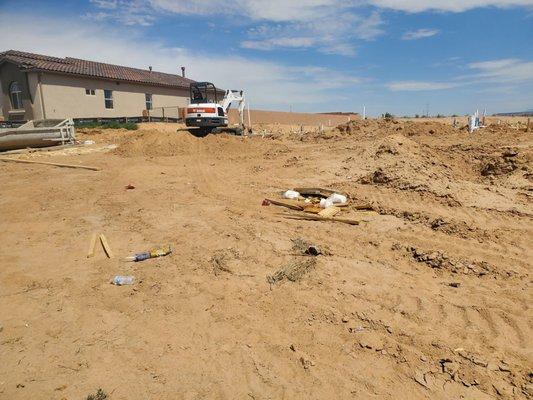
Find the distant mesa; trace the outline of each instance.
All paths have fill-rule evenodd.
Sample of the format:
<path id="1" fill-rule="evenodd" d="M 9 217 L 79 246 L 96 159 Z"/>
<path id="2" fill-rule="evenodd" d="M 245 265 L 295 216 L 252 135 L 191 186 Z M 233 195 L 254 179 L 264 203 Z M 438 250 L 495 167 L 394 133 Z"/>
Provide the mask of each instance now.
<path id="1" fill-rule="evenodd" d="M 533 110 L 526 110 L 528 111 L 516 112 L 500 113 L 492 114 L 495 116 L 533 116 Z"/>

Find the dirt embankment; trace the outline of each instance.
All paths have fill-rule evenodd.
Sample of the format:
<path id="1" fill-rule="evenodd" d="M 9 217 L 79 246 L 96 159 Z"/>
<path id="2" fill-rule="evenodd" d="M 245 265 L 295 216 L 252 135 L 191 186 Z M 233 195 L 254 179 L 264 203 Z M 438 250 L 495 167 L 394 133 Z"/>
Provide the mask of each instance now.
<path id="1" fill-rule="evenodd" d="M 107 152 L 46 152 L 16 157 L 99 166 L 101 171 L 53 168 L 49 166 L 2 163 L 2 243 L 8 251 L 0 253 L 0 359 L 0 399 L 82 399 L 102 388 L 111 400 L 151 398 L 166 399 L 280 398 L 303 399 L 347 398 L 416 399 L 525 399 L 533 397 L 531 287 L 533 219 L 532 190 L 532 136 L 520 127 L 502 124 L 471 133 L 436 122 L 366 120 L 351 122 L 332 129 L 289 134 L 290 127 L 247 138 L 220 135 L 197 138 L 187 133 L 145 125 L 137 132 L 80 131 L 79 138 L 119 146 Z M 343 210 L 343 215 L 360 220 L 359 226 L 287 219 L 294 211 L 263 205 L 263 198 L 278 198 L 283 190 L 299 186 L 326 187 L 347 193 L 351 199 L 372 204 L 374 211 Z M 173 255 L 137 263 L 125 263 L 122 257 L 163 244 L 172 244 Z M 108 259 L 99 247 L 93 258 L 85 257 L 92 233 L 105 233 L 116 258 Z M 118 287 L 108 283 L 117 274 L 135 276 L 135 285 Z M 328 250 L 313 258 L 302 251 L 309 243 Z"/>
<path id="2" fill-rule="evenodd" d="M 304 113 L 292 112 L 254 110 L 250 110 L 250 118 L 253 125 L 293 125 L 298 127 L 302 125 L 305 126 L 316 126 L 321 125 L 333 127 L 339 124 L 344 123 L 349 120 L 359 119 L 359 114 L 341 114 Z M 238 112 L 234 109 L 230 109 L 229 116 L 230 123 L 233 124 L 238 123 Z M 248 124 L 248 115 L 246 110 L 245 113 L 245 123 Z"/>

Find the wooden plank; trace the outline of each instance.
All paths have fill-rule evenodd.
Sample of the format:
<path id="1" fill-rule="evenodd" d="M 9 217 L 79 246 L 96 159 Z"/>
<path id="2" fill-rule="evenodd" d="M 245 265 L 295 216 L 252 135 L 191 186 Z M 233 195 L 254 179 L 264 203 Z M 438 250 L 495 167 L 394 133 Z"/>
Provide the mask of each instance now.
<path id="1" fill-rule="evenodd" d="M 298 205 L 288 201 L 284 201 L 269 199 L 265 199 L 269 202 L 275 205 L 281 206 L 295 210 L 302 211 L 303 211 L 304 207 L 300 205 Z"/>
<path id="2" fill-rule="evenodd" d="M 9 162 L 13 162 L 33 164 L 40 164 L 60 167 L 84 169 L 98 171 L 101 169 L 97 167 L 96 167 L 80 165 L 66 164 L 48 162 L 31 160 L 27 160 L 8 158 L 0 158 L 0 161 Z"/>
<path id="3" fill-rule="evenodd" d="M 109 245 L 106 238 L 103 234 L 100 234 L 100 240 L 103 247 L 108 257 L 109 258 L 113 258 L 113 253 L 112 253 Z"/>
<path id="4" fill-rule="evenodd" d="M 360 221 L 359 220 L 355 220 L 342 218 L 334 218 L 322 217 L 318 215 L 304 214 L 302 215 L 286 215 L 285 218 L 289 219 L 302 220 L 325 221 L 334 222 L 338 222 L 353 225 L 359 225 Z"/>
<path id="5" fill-rule="evenodd" d="M 355 209 L 356 210 L 373 210 L 373 206 L 369 203 L 359 202 L 361 203 L 354 203 L 350 204 L 351 208 Z M 335 205 L 338 206 L 340 205 Z"/>
<path id="6" fill-rule="evenodd" d="M 62 150 L 62 149 L 73 148 L 83 147 L 83 145 L 67 144 L 65 145 L 59 145 L 47 147 L 33 148 L 29 148 L 19 149 L 4 151 L 0 154 L 4 155 L 15 154 L 19 154 L 39 152 L 50 152 Z"/>
<path id="7" fill-rule="evenodd" d="M 332 206 L 331 206 L 321 210 L 318 214 L 319 216 L 324 217 L 332 217 L 339 213 L 341 211 L 338 207 Z"/>
<path id="8" fill-rule="evenodd" d="M 320 207 L 316 205 L 308 205 L 304 207 L 303 211 L 307 213 L 315 214 L 319 214 L 323 209 Z"/>
<path id="9" fill-rule="evenodd" d="M 96 243 L 97 235 L 96 233 L 93 233 L 91 239 L 89 249 L 87 254 L 87 258 L 90 258 L 94 256 L 95 248 Z"/>

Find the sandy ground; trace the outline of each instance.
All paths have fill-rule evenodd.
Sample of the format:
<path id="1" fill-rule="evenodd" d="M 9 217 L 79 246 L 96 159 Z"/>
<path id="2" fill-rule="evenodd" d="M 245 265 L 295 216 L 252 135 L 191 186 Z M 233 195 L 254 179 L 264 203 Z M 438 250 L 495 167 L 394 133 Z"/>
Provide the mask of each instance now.
<path id="1" fill-rule="evenodd" d="M 141 131 L 85 132 L 79 138 L 96 140 L 96 144 L 73 151 L 42 152 L 11 157 L 99 166 L 99 171 L 0 162 L 2 185 L 0 200 L 2 251 L 0 255 L 0 399 L 84 399 L 101 387 L 111 399 L 523 399 L 533 396 L 533 373 L 531 292 L 532 226 L 532 134 L 510 125 L 496 125 L 473 134 L 436 122 L 357 121 L 326 132 L 283 133 L 245 138 L 222 135 L 199 138 L 156 125 L 144 125 Z M 284 215 L 296 213 L 273 205 L 261 206 L 264 197 L 279 198 L 281 191 L 298 186 L 322 186 L 349 193 L 352 200 L 371 202 L 376 212 L 347 210 L 341 216 L 361 220 L 360 225 L 286 219 Z M 170 243 L 175 251 L 171 256 L 132 264 L 121 260 L 125 255 Z M 93 259 L 86 257 L 92 232 L 105 233 L 116 258 L 108 259 L 99 246 Z M 315 258 L 304 256 L 293 244 L 300 238 L 329 251 Z M 291 265 L 304 265 L 308 268 L 294 277 L 269 284 L 268 278 Z M 118 287 L 108 283 L 115 274 L 135 275 L 135 285 Z"/>

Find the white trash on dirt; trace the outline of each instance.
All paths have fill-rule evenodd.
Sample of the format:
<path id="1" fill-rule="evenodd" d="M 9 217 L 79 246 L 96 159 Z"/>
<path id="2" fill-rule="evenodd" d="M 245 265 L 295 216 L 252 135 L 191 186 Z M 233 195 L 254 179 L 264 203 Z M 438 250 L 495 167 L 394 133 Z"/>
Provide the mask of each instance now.
<path id="1" fill-rule="evenodd" d="M 324 198 L 320 200 L 320 207 L 323 208 L 327 208 L 333 206 L 333 201 L 329 198 L 326 199 Z"/>
<path id="2" fill-rule="evenodd" d="M 347 201 L 347 197 L 343 195 L 337 193 L 333 193 L 328 199 L 329 199 L 335 204 L 345 204 Z"/>
<path id="3" fill-rule="evenodd" d="M 132 285 L 134 282 L 134 277 L 132 276 L 122 276 L 118 275 L 114 277 L 112 281 L 113 284 L 118 286 L 127 285 Z"/>
<path id="4" fill-rule="evenodd" d="M 332 193 L 328 198 L 324 198 L 320 200 L 320 207 L 323 208 L 327 208 L 334 205 L 335 204 L 345 204 L 347 201 L 347 197 L 343 195 L 336 193 Z"/>
<path id="5" fill-rule="evenodd" d="M 284 198 L 289 199 L 296 199 L 300 197 L 300 193 L 296 191 L 292 190 L 287 190 L 283 195 Z"/>

